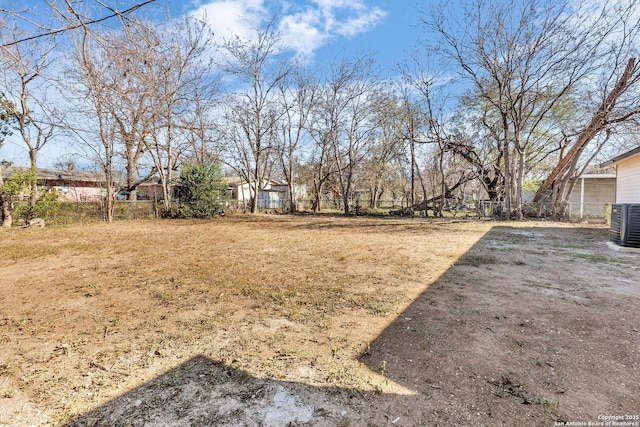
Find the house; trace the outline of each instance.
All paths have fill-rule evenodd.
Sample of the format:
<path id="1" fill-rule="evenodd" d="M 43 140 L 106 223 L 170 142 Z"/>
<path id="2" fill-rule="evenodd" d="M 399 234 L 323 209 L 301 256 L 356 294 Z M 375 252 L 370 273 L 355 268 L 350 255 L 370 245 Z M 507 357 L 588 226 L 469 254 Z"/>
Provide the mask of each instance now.
<path id="1" fill-rule="evenodd" d="M 600 166 L 604 166 L 615 165 L 617 173 L 617 183 L 616 188 L 615 203 L 621 204 L 626 203 L 640 204 L 640 147 L 636 148 L 611 159 Z"/>
<path id="2" fill-rule="evenodd" d="M 104 184 L 105 180 L 103 175 L 95 172 L 72 170 L 42 169 L 38 169 L 36 178 L 38 191 L 55 191 L 59 196 L 59 200 L 63 201 L 82 202 L 100 201 L 105 194 Z M 6 179 L 18 172 L 25 172 L 29 169 L 25 167 L 4 167 L 2 176 Z"/>
<path id="3" fill-rule="evenodd" d="M 616 174 L 607 170 L 608 173 L 594 173 L 584 174 L 578 177 L 577 181 L 569 198 L 572 217 L 605 217 L 605 207 L 611 204 L 615 203 L 616 185 Z"/>
<path id="4" fill-rule="evenodd" d="M 153 180 L 139 184 L 136 188 L 137 196 L 137 200 L 148 200 L 159 201 L 164 200 L 162 181 L 158 178 L 153 179 Z M 169 187 L 171 201 L 179 198 L 181 185 L 179 177 L 172 177 Z"/>
<path id="5" fill-rule="evenodd" d="M 264 179 L 258 193 L 258 209 L 282 209 L 288 207 L 289 195 L 289 187 L 287 183 L 282 182 L 272 179 Z M 228 184 L 228 188 L 230 196 L 230 200 L 240 204 L 249 204 L 251 197 L 251 189 L 256 188 L 253 183 L 249 183 L 241 177 L 224 177 Z M 294 185 L 294 192 L 295 200 L 303 200 L 306 196 L 306 187 L 297 185 Z"/>

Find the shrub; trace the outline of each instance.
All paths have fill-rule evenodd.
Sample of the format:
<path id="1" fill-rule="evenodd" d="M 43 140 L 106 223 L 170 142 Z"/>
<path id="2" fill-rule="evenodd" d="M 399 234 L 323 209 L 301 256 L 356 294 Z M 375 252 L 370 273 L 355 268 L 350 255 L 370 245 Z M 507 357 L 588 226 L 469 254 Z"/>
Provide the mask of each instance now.
<path id="1" fill-rule="evenodd" d="M 35 173 L 32 169 L 25 172 L 16 172 L 11 177 L 4 181 L 2 186 L 0 186 L 0 206 L 1 210 L 0 219 L 0 224 L 7 226 L 11 226 L 13 219 L 14 202 L 15 202 L 23 191 L 28 190 L 31 184 L 35 179 Z"/>
<path id="2" fill-rule="evenodd" d="M 221 174 L 221 167 L 219 163 L 211 164 L 198 164 L 185 167 L 182 171 L 181 176 L 181 181 L 179 215 L 185 218 L 212 218 L 223 213 L 223 209 L 228 199 L 227 188 L 227 184 Z"/>
<path id="3" fill-rule="evenodd" d="M 52 222 L 59 222 L 61 209 L 61 203 L 59 200 L 59 194 L 54 190 L 44 193 L 39 197 L 32 211 L 33 217 L 43 218 L 47 223 Z"/>

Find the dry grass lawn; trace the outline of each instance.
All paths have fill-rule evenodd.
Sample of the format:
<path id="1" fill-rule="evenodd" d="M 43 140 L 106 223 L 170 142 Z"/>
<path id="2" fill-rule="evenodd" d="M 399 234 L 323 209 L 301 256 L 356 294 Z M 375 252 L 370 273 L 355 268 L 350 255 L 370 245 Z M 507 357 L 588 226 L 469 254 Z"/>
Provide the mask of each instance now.
<path id="1" fill-rule="evenodd" d="M 145 221 L 75 225 L 64 228 L 0 230 L 0 425 L 392 425 L 462 425 L 471 420 L 486 425 L 522 418 L 549 426 L 556 420 L 597 420 L 577 387 L 587 387 L 594 374 L 585 371 L 591 360 L 606 364 L 611 382 L 627 375 L 626 386 L 613 385 L 598 398 L 602 411 L 638 413 L 638 350 L 639 254 L 616 254 L 606 249 L 606 230 L 601 227 L 543 223 L 497 224 L 486 222 L 442 222 L 421 220 L 259 215 L 230 217 L 214 221 Z M 599 354 L 607 339 L 594 330 L 608 326 L 622 353 Z M 600 284 L 610 276 L 617 287 L 605 286 L 607 304 L 598 304 Z M 580 321 L 562 306 L 549 306 L 549 298 L 572 309 L 587 306 Z M 491 364 L 468 356 L 476 352 L 491 358 Z M 557 353 L 559 342 L 568 342 L 566 353 Z M 570 328 L 581 323 L 584 337 Z M 564 341 L 552 334 L 562 328 Z M 563 234 L 574 246 L 557 238 Z"/>

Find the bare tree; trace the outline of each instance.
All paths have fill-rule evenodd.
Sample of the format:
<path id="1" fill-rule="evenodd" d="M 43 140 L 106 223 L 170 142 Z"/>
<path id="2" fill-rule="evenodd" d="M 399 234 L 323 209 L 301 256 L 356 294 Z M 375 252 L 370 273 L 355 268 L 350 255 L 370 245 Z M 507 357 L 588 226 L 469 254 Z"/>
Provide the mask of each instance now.
<path id="1" fill-rule="evenodd" d="M 415 145 L 430 145 L 429 154 L 432 158 L 423 169 L 423 173 L 419 175 L 423 189 L 423 201 L 412 205 L 413 209 L 427 210 L 428 203 L 432 203 L 434 216 L 442 216 L 447 199 L 453 198 L 454 190 L 462 187 L 470 180 L 477 176 L 466 167 L 461 173 L 458 158 L 468 159 L 461 147 L 463 139 L 455 121 L 448 112 L 452 98 L 447 91 L 450 81 L 444 78 L 428 58 L 413 57 L 410 61 L 404 64 L 401 69 L 405 93 L 404 97 L 405 119 L 404 132 L 411 151 L 412 163 L 416 162 Z M 430 183 L 433 194 L 431 198 L 427 197 L 426 183 Z"/>
<path id="2" fill-rule="evenodd" d="M 10 97 L 15 104 L 16 126 L 28 151 L 30 162 L 30 166 L 34 174 L 37 170 L 37 158 L 40 151 L 53 137 L 61 117 L 54 104 L 47 100 L 51 97 L 55 97 L 56 86 L 51 73 L 53 52 L 55 45 L 50 37 L 46 42 L 37 43 L 31 42 L 27 43 L 13 44 L 0 48 L 0 60 L 4 70 L 3 77 L 0 81 L 1 88 L 4 95 Z M 14 41 L 20 38 L 23 32 L 15 26 L 9 31 L 0 32 L 3 44 L 7 44 L 8 39 Z M 30 206 L 34 208 L 37 198 L 37 182 L 33 180 L 30 193 Z"/>
<path id="3" fill-rule="evenodd" d="M 152 131 L 154 112 L 153 98 L 157 90 L 153 67 L 154 50 L 160 42 L 155 30 L 142 22 L 129 18 L 119 31 L 99 32 L 93 30 L 92 35 L 95 42 L 87 57 L 100 72 L 95 74 L 95 78 L 103 80 L 99 83 L 104 86 L 102 105 L 108 110 L 116 125 L 116 153 L 124 159 L 126 171 L 124 187 L 129 199 L 135 201 L 137 197 L 137 186 L 151 178 L 152 172 L 148 172 L 143 175 L 139 173 L 141 160 L 147 150 L 146 142 Z"/>
<path id="4" fill-rule="evenodd" d="M 565 155 L 561 157 L 558 163 L 538 190 L 533 201 L 540 200 L 548 189 L 552 188 L 551 200 L 556 212 L 571 190 L 567 186 L 575 171 L 578 166 L 580 158 L 589 143 L 601 133 L 605 132 L 605 142 L 608 140 L 612 127 L 631 120 L 640 114 L 640 92 L 638 88 L 640 84 L 640 66 L 635 58 L 630 58 L 627 63 L 622 73 L 617 79 L 615 85 L 608 93 L 589 122 Z M 603 147 L 601 143 L 596 151 Z"/>
<path id="5" fill-rule="evenodd" d="M 409 188 L 407 201 L 409 206 L 415 206 L 417 203 L 416 181 L 419 181 L 422 192 L 422 200 L 427 200 L 427 189 L 418 163 L 419 139 L 427 123 L 423 100 L 416 99 L 414 88 L 411 86 L 411 80 L 407 81 L 405 76 L 403 83 L 401 79 L 399 91 L 401 97 L 400 104 L 398 111 L 398 118 L 400 121 L 401 133 L 404 144 L 405 155 L 408 150 L 408 158 L 409 170 L 407 178 Z"/>
<path id="6" fill-rule="evenodd" d="M 39 8 L 9 9 L 0 9 L 17 23 L 22 23 L 30 31 L 18 31 L 17 26 L 10 32 L 3 31 L 0 47 L 5 61 L 12 62 L 9 68 L 4 61 L 5 69 L 13 72 L 14 82 L 19 82 L 14 93 L 19 93 L 19 104 L 22 110 L 19 122 L 20 133 L 28 148 L 32 169 L 36 168 L 38 153 L 46 143 L 54 137 L 54 130 L 65 120 L 55 107 L 55 103 L 47 101 L 54 96 L 51 92 L 61 85 L 52 81 L 51 75 L 44 79 L 44 74 L 49 66 L 54 46 L 53 41 L 55 36 L 75 30 L 81 30 L 84 40 L 78 44 L 86 46 L 90 34 L 88 26 L 116 18 L 126 21 L 128 16 L 142 7 L 155 1 L 149 0 L 135 4 L 124 10 L 119 10 L 105 2 L 96 2 L 97 8 L 108 13 L 100 16 L 85 13 L 90 7 L 80 10 L 77 3 L 69 0 L 53 0 L 44 2 L 45 13 L 40 8 L 41 16 L 32 17 L 33 11 Z M 51 19 L 62 22 L 62 26 L 56 28 L 46 24 Z M 36 196 L 34 181 L 31 198 L 31 206 L 35 204 Z M 88 52 L 84 52 L 85 58 L 82 62 L 88 65 L 89 57 Z M 92 78 L 97 79 L 101 74 L 93 72 Z M 106 108 L 106 102 L 101 102 L 101 108 Z M 5 83 L 8 77 L 11 73 L 5 73 Z M 71 127 L 72 134 L 79 129 Z M 103 96 L 108 93 L 102 90 Z M 45 14 L 47 19 L 41 19 Z M 44 37 L 46 42 L 41 42 Z"/>
<path id="7" fill-rule="evenodd" d="M 188 142 L 191 159 L 191 163 L 201 165 L 210 164 L 212 160 L 217 160 L 220 156 L 220 146 L 215 146 L 216 130 L 214 115 L 218 110 L 217 105 L 220 99 L 220 87 L 218 79 L 211 75 L 196 74 L 188 81 L 186 90 L 190 107 L 183 112 L 178 119 L 178 127 L 183 132 Z"/>
<path id="8" fill-rule="evenodd" d="M 327 81 L 321 86 L 313 126 L 313 133 L 318 150 L 316 162 L 315 193 L 317 199 L 321 192 L 321 187 L 334 173 L 339 186 L 345 215 L 349 214 L 353 188 L 357 167 L 364 160 L 368 146 L 374 135 L 376 125 L 372 107 L 373 94 L 377 87 L 373 67 L 373 61 L 369 58 L 361 57 L 354 60 L 344 59 L 331 67 Z M 329 159 L 334 166 L 327 166 Z"/>
<path id="9" fill-rule="evenodd" d="M 15 104 L 8 99 L 2 94 L 0 94 L 0 150 L 4 142 L 4 138 L 12 134 L 14 125 L 17 120 L 17 114 Z M 4 191 L 5 182 L 4 179 L 4 166 L 3 162 L 0 162 L 0 224 L 4 227 L 10 227 L 12 224 L 12 201 L 10 196 L 11 195 Z"/>
<path id="10" fill-rule="evenodd" d="M 321 106 L 325 101 L 326 92 L 323 87 L 319 92 L 317 103 L 313 110 L 309 125 L 309 130 L 310 136 L 313 142 L 313 149 L 307 162 L 307 166 L 311 171 L 313 190 L 312 211 L 316 213 L 320 212 L 322 205 L 322 196 L 325 190 L 325 185 L 333 176 L 336 172 L 336 165 L 332 162 L 331 153 L 332 116 L 324 114 Z"/>
<path id="11" fill-rule="evenodd" d="M 0 12 L 12 17 L 25 21 L 35 27 L 35 33 L 25 34 L 11 40 L 4 41 L 0 47 L 4 48 L 44 38 L 48 38 L 76 30 L 82 30 L 90 26 L 110 20 L 114 18 L 125 18 L 129 15 L 132 14 L 144 6 L 155 2 L 155 0 L 148 0 L 137 3 L 123 10 L 119 10 L 106 2 L 100 1 L 95 2 L 102 10 L 106 10 L 107 14 L 103 16 L 97 17 L 82 14 L 77 8 L 76 2 L 69 0 L 45 0 L 45 6 L 59 18 L 63 23 L 62 27 L 54 28 L 45 24 L 38 23 L 38 20 L 30 18 L 29 8 L 13 9 L 8 9 L 0 7 Z"/>
<path id="12" fill-rule="evenodd" d="M 124 186 L 130 200 L 137 200 L 137 186 L 157 175 L 161 185 L 165 210 L 170 210 L 171 188 L 180 159 L 187 150 L 188 135 L 193 135 L 197 127 L 191 106 L 195 96 L 201 101 L 210 65 L 211 34 L 204 23 L 188 19 L 181 22 L 171 22 L 154 29 L 150 25 L 129 17 L 120 30 L 100 33 L 86 29 L 78 56 L 85 72 L 76 78 L 82 81 L 90 97 L 100 96 L 99 105 L 103 116 L 115 125 L 113 136 L 116 140 L 107 142 L 115 154 L 124 160 L 126 171 Z M 141 161 L 148 159 L 151 163 L 141 174 Z M 206 106 L 200 104 L 199 118 L 208 113 L 201 109 Z"/>
<path id="13" fill-rule="evenodd" d="M 250 210 L 254 214 L 258 208 L 258 195 L 271 172 L 274 161 L 276 124 L 284 112 L 277 104 L 278 85 L 290 73 L 291 67 L 289 63 L 279 61 L 280 48 L 278 35 L 274 30 L 272 22 L 257 30 L 253 39 L 245 39 L 237 37 L 225 41 L 222 45 L 222 50 L 225 56 L 223 68 L 228 74 L 235 78 L 239 88 L 230 94 L 226 103 L 228 107 L 224 115 L 225 125 L 222 132 L 231 149 L 229 153 L 231 157 L 226 159 L 226 163 L 235 169 L 249 185 L 251 203 Z"/>
<path id="14" fill-rule="evenodd" d="M 206 75 L 210 69 L 210 50 L 212 46 L 211 34 L 205 24 L 187 18 L 181 22 L 170 25 L 156 36 L 157 43 L 149 48 L 149 75 L 146 90 L 150 95 L 152 109 L 150 134 L 143 141 L 154 164 L 153 170 L 158 174 L 163 194 L 163 205 L 165 212 L 170 211 L 175 174 L 179 168 L 181 160 L 191 148 L 189 136 L 194 129 L 198 129 L 197 123 L 192 127 L 187 125 L 187 118 L 192 110 L 193 95 L 203 92 L 199 85 L 206 83 Z M 196 115 L 195 120 L 203 120 Z M 206 110 L 199 113 L 206 114 Z"/>
<path id="15" fill-rule="evenodd" d="M 300 145 L 308 134 L 308 128 L 310 117 L 316 101 L 317 85 L 311 76 L 301 69 L 290 74 L 290 78 L 281 80 L 279 85 L 281 109 L 284 113 L 278 123 L 278 129 L 276 134 L 278 141 L 279 160 L 283 175 L 288 185 L 288 210 L 294 213 L 297 209 L 296 188 L 296 174 L 295 167 L 298 162 L 296 158 Z"/>
<path id="16" fill-rule="evenodd" d="M 371 196 L 369 206 L 372 210 L 378 207 L 378 201 L 385 191 L 385 183 L 390 183 L 397 175 L 397 169 L 400 165 L 401 154 L 406 145 L 403 130 L 403 122 L 406 117 L 403 113 L 401 100 L 390 90 L 381 88 L 374 96 L 372 108 L 375 115 L 375 121 L 377 128 L 363 168 L 364 174 L 368 179 Z M 416 163 L 414 158 L 412 166 Z"/>
<path id="17" fill-rule="evenodd" d="M 115 201 L 115 193 L 117 186 L 115 165 L 116 153 L 116 137 L 118 130 L 117 123 L 108 104 L 113 89 L 102 77 L 103 69 L 98 67 L 104 62 L 95 62 L 91 56 L 92 33 L 87 25 L 79 27 L 83 30 L 75 43 L 75 66 L 68 70 L 68 75 L 73 85 L 73 91 L 69 90 L 69 96 L 76 96 L 71 100 L 76 102 L 74 120 L 68 120 L 67 127 L 69 132 L 87 152 L 87 156 L 91 158 L 98 164 L 103 175 L 104 189 L 102 211 L 104 220 L 109 222 L 113 220 Z"/>
<path id="18" fill-rule="evenodd" d="M 634 4 L 618 10 L 613 6 L 602 6 L 599 10 L 574 8 L 571 3 L 545 0 L 528 0 L 524 2 L 505 2 L 479 0 L 463 6 L 464 22 L 457 20 L 442 7 L 434 10 L 433 14 L 422 16 L 427 29 L 438 35 L 438 45 L 434 47 L 436 52 L 456 65 L 462 76 L 472 83 L 475 93 L 495 111 L 496 122 L 489 123 L 498 141 L 504 181 L 504 197 L 507 213 L 521 214 L 522 188 L 528 161 L 527 156 L 541 126 L 556 105 L 582 83 L 593 77 L 593 71 L 607 62 L 605 43 L 616 35 L 634 9 Z"/>

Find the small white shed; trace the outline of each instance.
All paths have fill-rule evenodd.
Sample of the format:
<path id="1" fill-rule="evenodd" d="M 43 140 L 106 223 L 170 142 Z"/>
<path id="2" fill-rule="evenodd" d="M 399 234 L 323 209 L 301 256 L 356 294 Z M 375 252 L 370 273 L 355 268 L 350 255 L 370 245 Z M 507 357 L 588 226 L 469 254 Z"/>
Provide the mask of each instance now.
<path id="1" fill-rule="evenodd" d="M 286 207 L 289 197 L 289 188 L 287 184 L 273 179 L 267 180 L 265 179 L 262 183 L 258 192 L 258 209 L 280 209 Z M 226 177 L 228 184 L 228 188 L 231 196 L 231 200 L 244 203 L 248 203 L 251 196 L 251 190 L 255 188 L 254 182 L 250 184 L 240 177 Z M 294 184 L 294 196 L 296 201 L 303 200 L 306 195 L 306 187 Z"/>
<path id="2" fill-rule="evenodd" d="M 580 176 L 570 196 L 569 200 L 571 208 L 571 215 L 582 218 L 585 216 L 603 217 L 605 214 L 605 206 L 615 203 L 616 183 L 616 175 L 612 173 L 595 173 L 591 174 L 584 174 Z"/>

